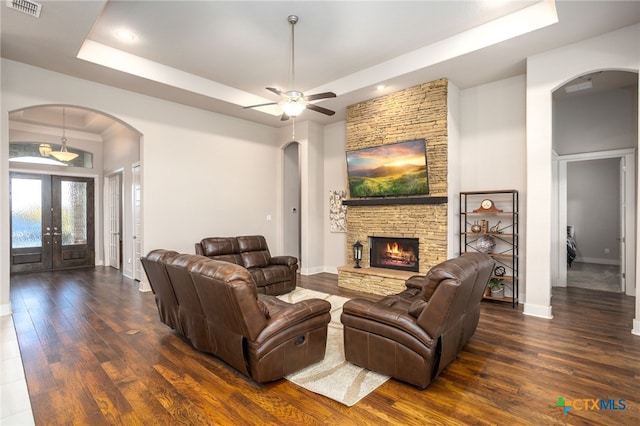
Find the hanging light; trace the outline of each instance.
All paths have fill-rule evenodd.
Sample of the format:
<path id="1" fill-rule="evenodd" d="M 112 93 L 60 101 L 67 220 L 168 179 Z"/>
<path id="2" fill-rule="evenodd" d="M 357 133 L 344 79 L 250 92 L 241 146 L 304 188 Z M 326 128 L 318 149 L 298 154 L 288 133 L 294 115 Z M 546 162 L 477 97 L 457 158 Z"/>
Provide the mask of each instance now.
<path id="1" fill-rule="evenodd" d="M 290 117 L 296 117 L 302 113 L 305 109 L 307 104 L 301 92 L 294 91 L 290 91 L 285 94 L 285 99 L 277 103 L 286 115 Z"/>
<path id="2" fill-rule="evenodd" d="M 62 162 L 67 162 L 72 160 L 79 156 L 78 154 L 67 151 L 67 139 L 65 135 L 65 109 L 63 106 L 62 111 L 62 116 L 63 132 L 61 140 L 61 147 L 59 151 L 50 151 L 50 155 Z"/>
<path id="3" fill-rule="evenodd" d="M 45 157 L 49 156 L 52 150 L 51 145 L 47 143 L 43 143 L 39 145 L 39 151 L 40 155 Z"/>

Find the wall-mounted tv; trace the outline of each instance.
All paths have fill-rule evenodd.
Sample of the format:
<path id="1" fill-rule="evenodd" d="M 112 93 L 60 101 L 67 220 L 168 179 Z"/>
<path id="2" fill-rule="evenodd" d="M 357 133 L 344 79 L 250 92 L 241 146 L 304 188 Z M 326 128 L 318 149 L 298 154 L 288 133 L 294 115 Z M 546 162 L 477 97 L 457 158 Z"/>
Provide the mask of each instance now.
<path id="1" fill-rule="evenodd" d="M 351 198 L 398 196 L 425 195 L 429 193 L 427 166 L 426 145 L 425 140 L 421 139 L 354 150 L 346 153 L 348 179 Z"/>

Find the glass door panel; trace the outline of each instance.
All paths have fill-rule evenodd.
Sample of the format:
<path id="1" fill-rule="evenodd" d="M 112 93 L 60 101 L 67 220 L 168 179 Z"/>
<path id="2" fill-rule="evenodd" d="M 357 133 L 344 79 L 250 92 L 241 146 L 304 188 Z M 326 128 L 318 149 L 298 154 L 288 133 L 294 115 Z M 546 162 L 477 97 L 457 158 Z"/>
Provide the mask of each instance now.
<path id="1" fill-rule="evenodd" d="M 62 245 L 86 244 L 87 240 L 87 183 L 83 182 L 61 181 L 61 213 Z"/>
<path id="2" fill-rule="evenodd" d="M 52 260 L 51 253 L 52 248 L 50 176 L 12 173 L 10 181 L 11 241 L 11 272 L 26 272 L 50 269 Z"/>
<path id="3" fill-rule="evenodd" d="M 94 233 L 94 182 L 92 178 L 52 176 L 53 222 L 53 269 L 59 269 L 86 266 L 93 266 L 95 262 Z"/>
<path id="4" fill-rule="evenodd" d="M 16 248 L 35 247 L 41 247 L 42 243 L 42 182 L 38 179 L 14 178 L 11 180 L 12 192 L 11 214 L 12 228 L 12 247 Z"/>

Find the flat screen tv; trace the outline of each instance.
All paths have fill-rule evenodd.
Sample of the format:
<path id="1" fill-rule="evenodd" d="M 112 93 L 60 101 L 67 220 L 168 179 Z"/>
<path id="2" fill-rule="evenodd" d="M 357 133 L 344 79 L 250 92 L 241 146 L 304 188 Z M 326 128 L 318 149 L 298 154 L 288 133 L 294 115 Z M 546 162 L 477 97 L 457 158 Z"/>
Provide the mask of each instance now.
<path id="1" fill-rule="evenodd" d="M 425 140 L 421 139 L 354 150 L 346 153 L 348 179 L 351 198 L 381 197 L 400 196 L 425 195 L 429 193 L 427 166 L 426 145 Z"/>

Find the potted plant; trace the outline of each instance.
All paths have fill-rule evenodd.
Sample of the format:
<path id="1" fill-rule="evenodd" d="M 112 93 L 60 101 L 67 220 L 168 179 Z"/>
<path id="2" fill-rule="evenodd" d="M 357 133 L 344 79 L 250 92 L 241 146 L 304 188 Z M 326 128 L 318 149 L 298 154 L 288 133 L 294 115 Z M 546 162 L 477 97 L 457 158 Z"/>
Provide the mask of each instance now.
<path id="1" fill-rule="evenodd" d="M 490 289 L 490 293 L 491 297 L 498 298 L 503 298 L 504 296 L 504 288 L 503 281 L 500 279 L 496 278 L 492 278 L 488 283 L 488 288 Z"/>

